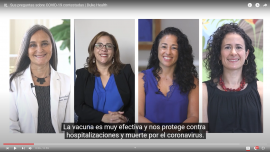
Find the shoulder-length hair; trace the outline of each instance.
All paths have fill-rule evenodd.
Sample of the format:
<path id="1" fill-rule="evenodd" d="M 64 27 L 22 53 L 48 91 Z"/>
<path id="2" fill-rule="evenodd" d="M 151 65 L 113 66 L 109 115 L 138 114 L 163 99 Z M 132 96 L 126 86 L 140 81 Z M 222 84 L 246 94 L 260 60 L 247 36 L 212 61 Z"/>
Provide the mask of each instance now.
<path id="1" fill-rule="evenodd" d="M 245 33 L 243 29 L 239 27 L 236 23 L 232 23 L 228 24 L 225 24 L 217 29 L 210 37 L 207 48 L 208 54 L 207 53 L 206 58 L 204 61 L 206 69 L 209 71 L 209 76 L 212 85 L 215 85 L 219 82 L 215 80 L 220 77 L 223 73 L 223 65 L 221 64 L 220 63 L 221 49 L 222 42 L 225 36 L 229 33 L 234 33 L 238 34 L 244 39 L 245 45 L 245 51 L 249 50 L 249 54 L 247 58 L 248 62 L 248 64 L 243 66 L 242 71 L 242 76 L 244 77 L 246 82 L 248 83 L 256 79 L 257 72 L 256 71 L 256 65 L 255 61 L 254 48 L 252 45 L 252 41 L 249 36 Z"/>
<path id="2" fill-rule="evenodd" d="M 10 89 L 12 92 L 11 85 L 12 80 L 18 76 L 22 75 L 26 69 L 27 69 L 31 62 L 29 57 L 28 56 L 28 52 L 30 41 L 31 38 L 33 34 L 40 30 L 45 31 L 43 32 L 47 33 L 50 38 L 52 45 L 52 55 L 50 60 L 49 61 L 50 64 L 55 71 L 57 71 L 57 65 L 58 61 L 57 54 L 57 48 L 53 37 L 49 29 L 42 25 L 35 25 L 29 29 L 25 34 L 22 41 L 20 49 L 20 53 L 17 60 L 16 68 L 15 72 L 11 73 L 10 76 Z"/>
<path id="3" fill-rule="evenodd" d="M 160 78 L 159 73 L 161 73 L 162 69 L 159 64 L 158 53 L 158 48 L 160 41 L 161 38 L 166 35 L 173 35 L 177 37 L 178 51 L 178 59 L 176 63 L 176 66 L 174 70 L 174 79 L 179 86 L 180 88 L 180 94 L 181 92 L 185 93 L 188 92 L 196 87 L 196 84 L 194 83 L 194 79 L 199 77 L 197 73 L 196 68 L 193 64 L 193 59 L 192 50 L 193 52 L 191 45 L 190 45 L 186 35 L 184 34 L 178 29 L 174 27 L 168 27 L 160 32 L 156 38 L 152 47 L 148 64 L 147 69 L 149 69 L 153 68 L 152 72 L 154 75 L 158 80 L 159 82 Z"/>
<path id="4" fill-rule="evenodd" d="M 93 63 L 93 61 L 97 59 L 96 58 L 94 53 L 94 49 L 95 45 L 99 38 L 100 38 L 103 36 L 108 36 L 111 40 L 114 46 L 114 63 L 110 66 L 108 70 L 110 74 L 112 74 L 117 75 L 121 69 L 123 65 L 121 61 L 120 60 L 120 56 L 118 44 L 114 36 L 113 35 L 108 33 L 104 31 L 102 31 L 98 33 L 91 41 L 88 48 L 89 57 L 87 57 L 86 61 L 85 68 L 87 68 L 90 73 L 96 76 L 100 76 L 100 73 L 97 68 L 96 63 L 97 62 Z"/>

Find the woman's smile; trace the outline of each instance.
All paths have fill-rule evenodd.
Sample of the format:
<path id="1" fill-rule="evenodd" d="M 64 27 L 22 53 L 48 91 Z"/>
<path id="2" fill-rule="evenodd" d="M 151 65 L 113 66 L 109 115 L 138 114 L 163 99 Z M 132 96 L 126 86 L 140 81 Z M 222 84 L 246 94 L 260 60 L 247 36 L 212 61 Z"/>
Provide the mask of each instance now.
<path id="1" fill-rule="evenodd" d="M 163 59 L 166 61 L 170 61 L 174 58 L 172 57 L 164 56 Z"/>
<path id="2" fill-rule="evenodd" d="M 48 54 L 44 54 L 42 55 L 33 55 L 37 58 L 43 58 Z"/>

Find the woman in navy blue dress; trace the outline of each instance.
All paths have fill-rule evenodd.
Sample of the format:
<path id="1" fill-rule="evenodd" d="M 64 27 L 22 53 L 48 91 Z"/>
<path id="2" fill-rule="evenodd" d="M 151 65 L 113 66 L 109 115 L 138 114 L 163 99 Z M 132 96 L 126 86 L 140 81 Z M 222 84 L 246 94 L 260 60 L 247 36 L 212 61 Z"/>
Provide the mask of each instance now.
<path id="1" fill-rule="evenodd" d="M 187 36 L 178 29 L 173 27 L 168 27 L 159 33 L 154 42 L 151 51 L 149 62 L 146 70 L 141 72 L 138 79 L 139 81 L 138 89 L 139 97 L 139 123 L 156 123 L 154 124 L 163 123 L 197 123 L 199 119 L 199 94 L 198 75 L 195 67 L 193 64 L 192 48 L 188 41 Z"/>

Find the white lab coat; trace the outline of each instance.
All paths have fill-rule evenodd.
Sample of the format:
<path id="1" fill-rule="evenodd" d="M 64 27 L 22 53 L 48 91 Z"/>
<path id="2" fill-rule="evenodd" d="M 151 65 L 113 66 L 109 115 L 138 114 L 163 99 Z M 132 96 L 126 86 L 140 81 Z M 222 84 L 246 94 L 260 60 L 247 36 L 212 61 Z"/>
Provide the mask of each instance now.
<path id="1" fill-rule="evenodd" d="M 34 85 L 31 74 L 30 65 L 22 75 L 17 77 L 12 81 L 11 86 L 13 92 L 10 91 L 10 132 L 15 133 L 37 133 L 38 121 L 38 109 L 39 109 L 37 100 L 36 95 L 35 89 L 33 86 L 31 89 L 31 83 Z M 70 122 L 70 87 L 71 89 L 70 82 L 70 78 L 64 74 L 60 74 L 51 67 L 50 88 L 50 94 L 51 118 L 52 124 L 56 133 L 61 132 L 61 127 L 62 123 Z"/>

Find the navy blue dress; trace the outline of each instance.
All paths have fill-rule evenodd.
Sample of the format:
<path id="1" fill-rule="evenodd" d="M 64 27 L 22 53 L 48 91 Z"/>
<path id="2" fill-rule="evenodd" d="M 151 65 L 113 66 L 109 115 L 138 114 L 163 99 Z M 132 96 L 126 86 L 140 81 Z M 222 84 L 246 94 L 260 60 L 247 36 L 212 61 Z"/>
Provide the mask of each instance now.
<path id="1" fill-rule="evenodd" d="M 149 120 L 154 123 L 181 123 L 187 119 L 187 112 L 189 100 L 188 99 L 188 93 L 180 93 L 179 85 L 175 82 L 170 86 L 170 90 L 167 94 L 167 96 L 164 96 L 162 92 L 160 92 L 157 86 L 158 84 L 157 80 L 153 74 L 151 69 L 149 69 L 141 72 L 144 73 L 143 81 L 144 79 L 145 97 L 145 117 Z"/>

